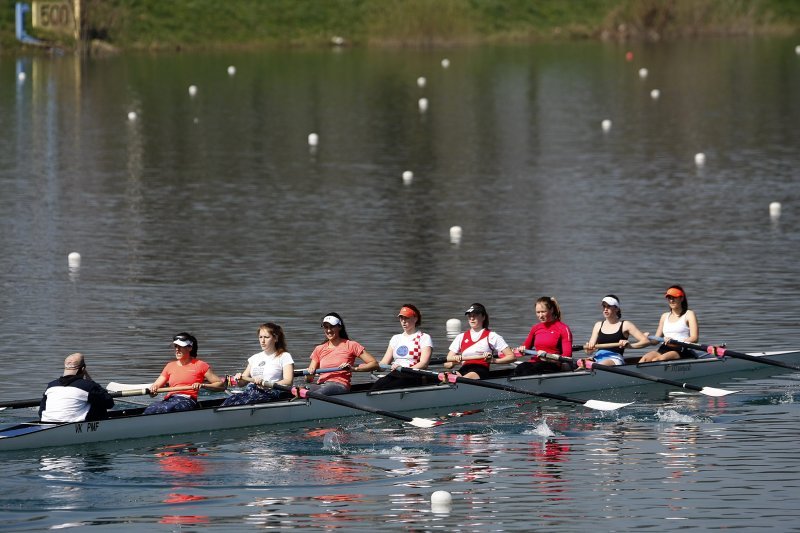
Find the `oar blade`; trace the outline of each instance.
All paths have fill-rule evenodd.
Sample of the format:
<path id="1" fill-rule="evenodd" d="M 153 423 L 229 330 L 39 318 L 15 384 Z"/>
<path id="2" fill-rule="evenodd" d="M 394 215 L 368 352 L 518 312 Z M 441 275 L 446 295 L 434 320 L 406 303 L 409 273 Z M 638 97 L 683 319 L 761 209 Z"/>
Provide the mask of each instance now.
<path id="1" fill-rule="evenodd" d="M 605 401 L 593 400 L 589 400 L 582 405 L 592 409 L 603 411 L 614 411 L 619 409 L 630 405 L 635 402 L 623 403 L 609 402 Z"/>
<path id="2" fill-rule="evenodd" d="M 715 397 L 720 397 L 725 396 L 739 392 L 739 391 L 723 389 L 711 387 L 703 387 L 699 392 L 705 395 Z"/>
<path id="3" fill-rule="evenodd" d="M 416 427 L 425 428 L 429 428 L 441 425 L 445 422 L 439 420 L 435 420 L 424 418 L 420 418 L 416 417 L 409 421 L 408 423 Z"/>

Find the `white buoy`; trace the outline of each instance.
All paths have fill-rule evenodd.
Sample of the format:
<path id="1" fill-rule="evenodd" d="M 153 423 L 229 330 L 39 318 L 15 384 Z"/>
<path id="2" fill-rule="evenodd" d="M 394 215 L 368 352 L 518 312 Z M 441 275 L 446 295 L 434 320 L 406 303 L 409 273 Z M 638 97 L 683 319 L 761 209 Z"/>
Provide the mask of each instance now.
<path id="1" fill-rule="evenodd" d="M 72 270 L 80 268 L 81 264 L 81 255 L 77 252 L 72 252 L 68 254 L 68 267 Z"/>
<path id="2" fill-rule="evenodd" d="M 800 55 L 800 45 L 798 45 L 795 47 L 795 51 L 797 55 Z"/>
<path id="3" fill-rule="evenodd" d="M 22 83 L 26 80 L 26 73 L 24 72 L 19 72 L 17 77 L 19 82 Z"/>
<path id="4" fill-rule="evenodd" d="M 446 321 L 446 332 L 448 340 L 453 340 L 461 331 L 462 325 L 460 320 L 456 318 L 451 318 Z"/>
<path id="5" fill-rule="evenodd" d="M 441 60 L 441 66 L 446 69 L 449 68 L 450 64 L 450 63 L 449 59 L 445 58 Z"/>
<path id="6" fill-rule="evenodd" d="M 451 243 L 456 244 L 460 243 L 462 236 L 462 228 L 459 226 L 452 226 L 449 231 L 450 235 L 450 239 Z"/>
<path id="7" fill-rule="evenodd" d="M 655 100 L 659 99 L 660 95 L 660 90 L 658 89 L 653 89 L 652 91 L 651 89 L 650 95 L 653 100 Z"/>
<path id="8" fill-rule="evenodd" d="M 770 216 L 773 220 L 779 218 L 781 214 L 781 204 L 778 202 L 771 202 L 769 205 L 769 210 Z"/>
<path id="9" fill-rule="evenodd" d="M 188 94 L 189 92 L 190 97 L 192 97 L 196 96 L 198 88 L 194 85 L 190 85 L 188 89 Z"/>
<path id="10" fill-rule="evenodd" d="M 417 84 L 419 88 L 424 88 L 426 85 L 426 78 L 424 77 L 418 77 L 417 80 Z"/>
<path id="11" fill-rule="evenodd" d="M 317 147 L 319 139 L 318 134 L 314 133 L 310 133 L 308 136 L 308 142 L 309 146 L 313 147 Z"/>
<path id="12" fill-rule="evenodd" d="M 604 119 L 601 123 L 602 130 L 606 132 L 611 130 L 612 125 L 612 121 L 608 119 Z"/>
<path id="13" fill-rule="evenodd" d="M 227 72 L 229 76 L 234 76 L 236 73 L 236 67 L 232 65 L 227 67 Z"/>
<path id="14" fill-rule="evenodd" d="M 412 171 L 407 170 L 403 172 L 402 177 L 403 183 L 407 185 L 411 184 L 413 180 L 414 175 Z"/>
<path id="15" fill-rule="evenodd" d="M 700 152 L 696 154 L 695 153 L 694 159 L 696 166 L 700 167 L 705 165 L 706 159 L 706 157 L 704 153 Z"/>
<path id="16" fill-rule="evenodd" d="M 129 121 L 135 121 L 137 118 L 137 113 L 134 111 L 130 111 L 129 113 L 128 111 L 127 117 Z"/>
<path id="17" fill-rule="evenodd" d="M 428 108 L 428 102 L 427 98 L 419 98 L 418 105 L 420 112 L 426 112 Z"/>
<path id="18" fill-rule="evenodd" d="M 448 513 L 451 511 L 452 503 L 452 496 L 448 491 L 439 490 L 431 494 L 431 510 L 435 513 Z"/>
<path id="19" fill-rule="evenodd" d="M 199 119 L 198 117 L 194 117 L 193 119 L 193 123 L 195 124 L 199 124 Z"/>
<path id="20" fill-rule="evenodd" d="M 640 68 L 638 72 L 640 78 L 643 79 L 647 78 L 648 74 L 648 69 L 646 68 Z"/>

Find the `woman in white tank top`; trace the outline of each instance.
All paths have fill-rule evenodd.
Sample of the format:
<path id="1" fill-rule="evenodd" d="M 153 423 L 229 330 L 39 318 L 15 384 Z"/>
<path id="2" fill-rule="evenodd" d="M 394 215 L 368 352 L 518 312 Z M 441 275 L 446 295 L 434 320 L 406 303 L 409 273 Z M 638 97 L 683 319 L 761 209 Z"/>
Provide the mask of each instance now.
<path id="1" fill-rule="evenodd" d="M 670 311 L 661 316 L 655 337 L 664 337 L 664 343 L 660 345 L 658 349 L 649 352 L 640 359 L 639 363 L 647 362 L 673 360 L 683 357 L 694 357 L 693 350 L 669 344 L 669 340 L 673 339 L 678 341 L 690 343 L 697 343 L 699 339 L 699 326 L 695 313 L 688 309 L 688 303 L 685 292 L 679 285 L 673 285 L 667 290 L 665 295 L 667 299 Z"/>

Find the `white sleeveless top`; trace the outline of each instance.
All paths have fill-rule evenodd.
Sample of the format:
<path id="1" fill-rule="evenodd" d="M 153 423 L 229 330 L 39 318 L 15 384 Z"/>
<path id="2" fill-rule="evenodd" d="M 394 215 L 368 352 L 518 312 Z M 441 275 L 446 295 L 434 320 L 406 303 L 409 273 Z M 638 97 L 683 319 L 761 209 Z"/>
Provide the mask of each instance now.
<path id="1" fill-rule="evenodd" d="M 667 313 L 664 322 L 662 331 L 664 338 L 670 338 L 679 341 L 683 341 L 690 337 L 690 329 L 687 320 L 687 313 L 685 313 L 674 322 L 670 321 L 671 313 Z"/>

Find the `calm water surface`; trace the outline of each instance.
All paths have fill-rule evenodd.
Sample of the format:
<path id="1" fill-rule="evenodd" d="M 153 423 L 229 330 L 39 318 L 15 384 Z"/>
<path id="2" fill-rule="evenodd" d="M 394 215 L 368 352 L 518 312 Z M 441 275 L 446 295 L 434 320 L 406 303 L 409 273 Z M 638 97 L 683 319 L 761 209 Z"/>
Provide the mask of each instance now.
<path id="1" fill-rule="evenodd" d="M 398 328 L 395 311 L 406 300 L 419 305 L 439 353 L 448 346 L 443 324 L 475 300 L 488 306 L 494 328 L 512 343 L 521 342 L 534 318 L 532 303 L 539 295 L 556 295 L 578 341 L 587 338 L 606 292 L 621 296 L 625 317 L 654 332 L 668 284 L 682 283 L 701 322 L 701 340 L 748 351 L 800 347 L 799 233 L 800 63 L 792 41 L 744 40 L 636 47 L 634 62 L 624 61 L 625 48 L 591 43 L 436 51 L 335 51 L 119 57 L 80 62 L 71 57 L 0 59 L 0 357 L 10 375 L 3 398 L 36 398 L 69 352 L 82 350 L 97 381 L 149 382 L 171 356 L 167 344 L 174 333 L 186 329 L 199 337 L 201 352 L 220 373 L 234 373 L 257 348 L 255 327 L 268 319 L 284 324 L 294 358 L 302 365 L 320 336 L 319 317 L 332 309 L 344 315 L 351 335 L 379 355 Z M 476 530 L 793 529 L 800 475 L 796 459 L 798 373 L 773 378 L 769 372 L 726 383 L 744 392 L 718 400 L 649 388 L 595 396 L 638 403 L 616 414 L 600 414 L 553 403 L 495 404 L 426 432 L 363 416 L 322 427 L 272 428 L 6 455 L 0 500 L 0 529 L 33 530 L 88 525 L 125 529 L 194 530 L 215 527 Z M 431 512 L 430 493 L 440 489 L 454 493 L 450 513 Z M 4 423 L 33 417 L 28 410 L 1 413 Z M 455 224 L 464 228 L 460 245 L 450 244 L 448 230 Z M 67 269 L 67 253 L 81 253 L 81 268 Z M 777 201 L 784 207 L 780 219 L 770 219 L 768 205 Z M 321 138 L 315 151 L 306 142 L 311 131 Z M 696 152 L 707 154 L 704 168 L 694 165 Z M 420 96 L 431 102 L 425 114 L 417 109 Z M 408 186 L 400 178 L 405 169 L 416 175 Z M 599 128 L 603 118 L 614 121 L 608 133 Z"/>

